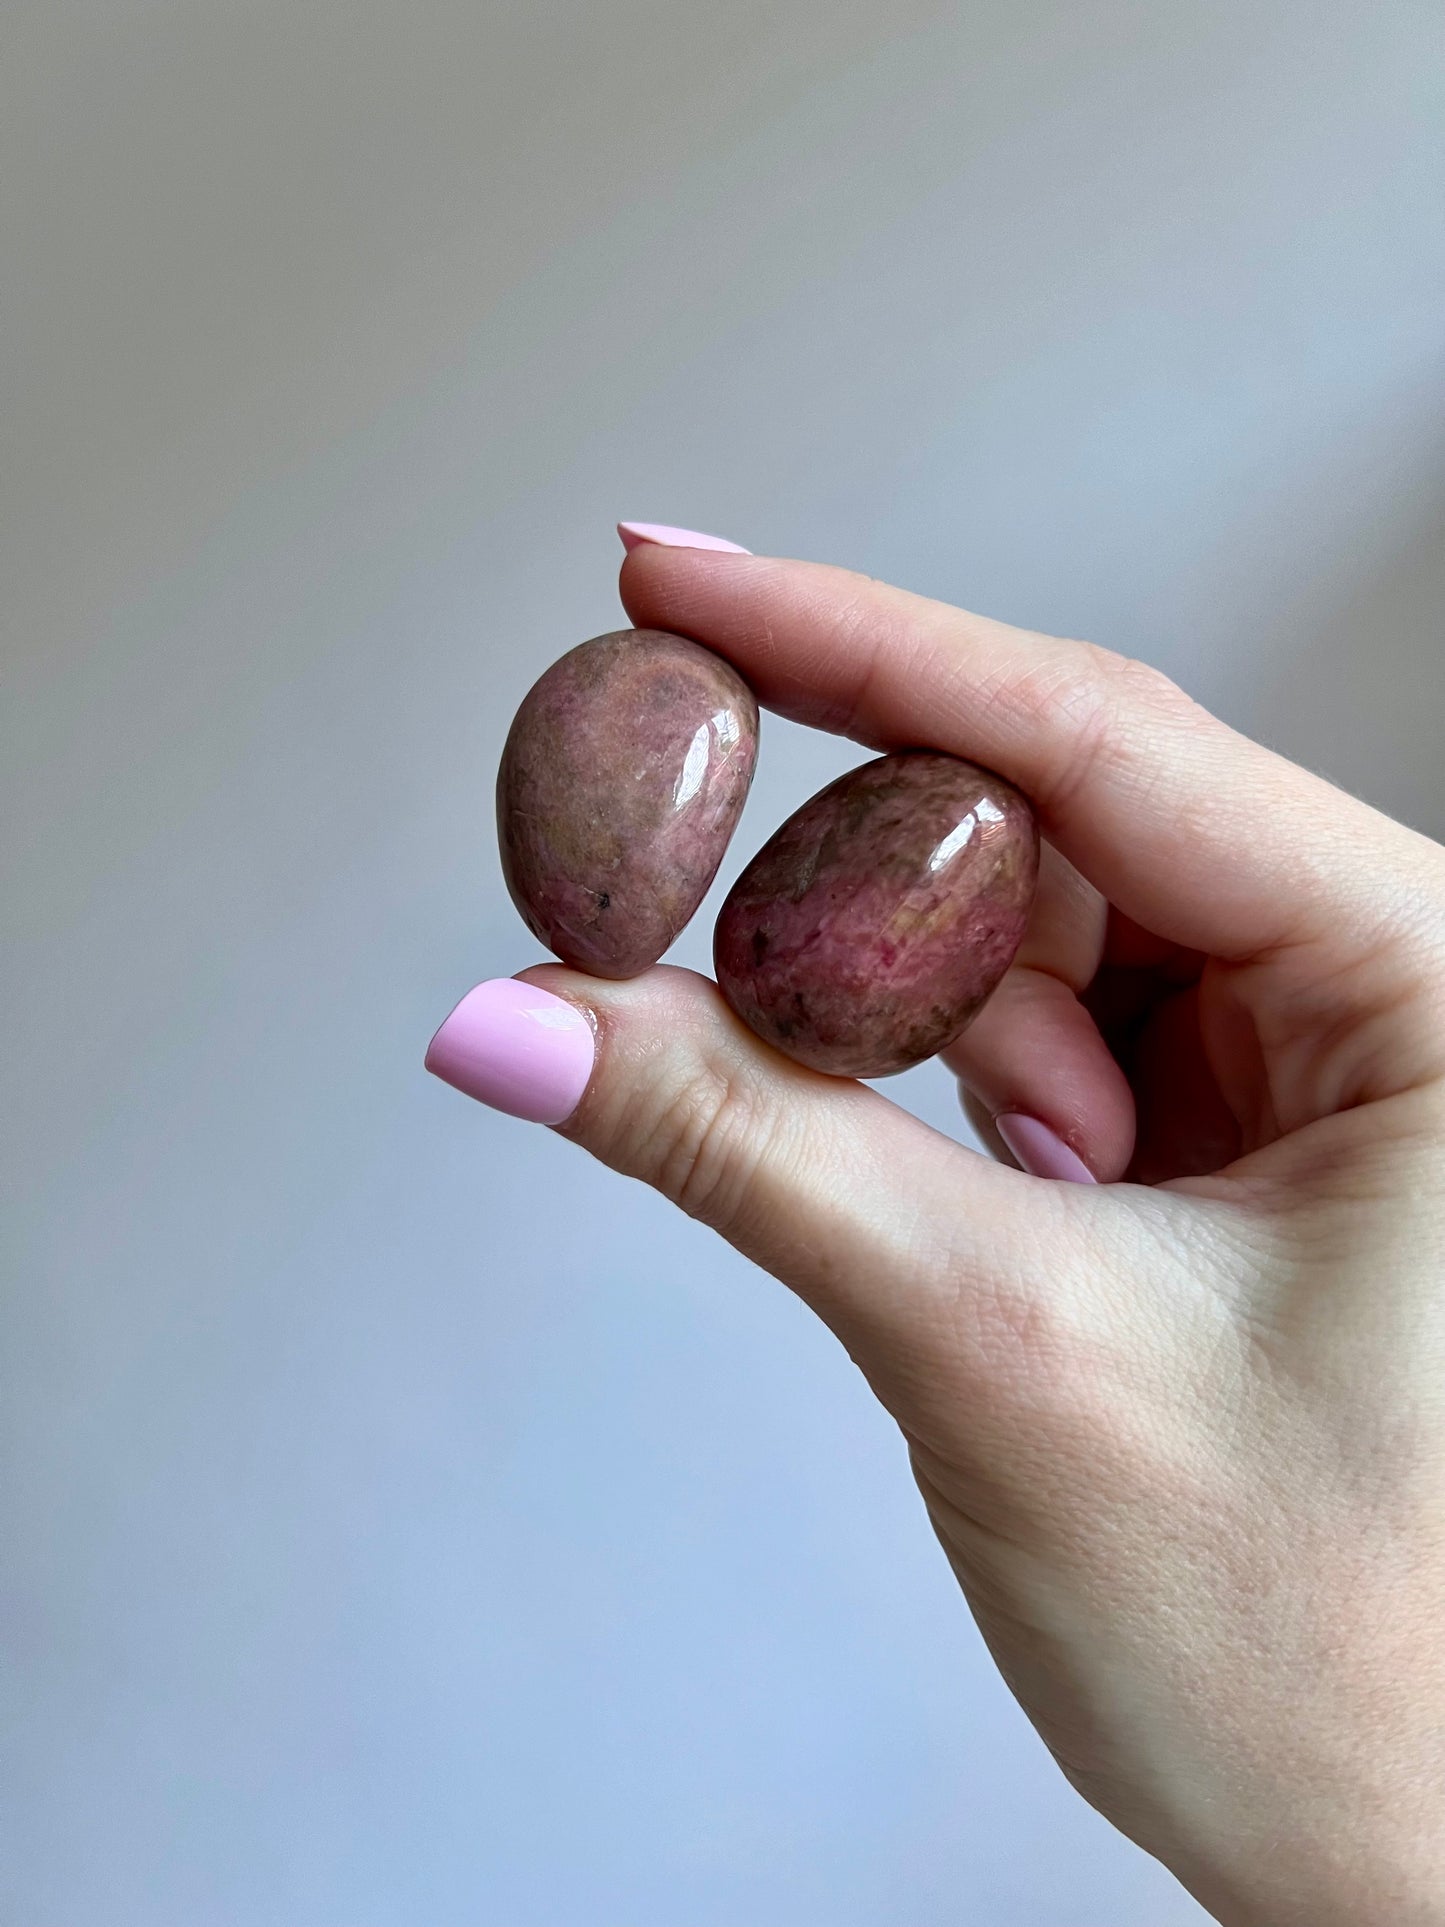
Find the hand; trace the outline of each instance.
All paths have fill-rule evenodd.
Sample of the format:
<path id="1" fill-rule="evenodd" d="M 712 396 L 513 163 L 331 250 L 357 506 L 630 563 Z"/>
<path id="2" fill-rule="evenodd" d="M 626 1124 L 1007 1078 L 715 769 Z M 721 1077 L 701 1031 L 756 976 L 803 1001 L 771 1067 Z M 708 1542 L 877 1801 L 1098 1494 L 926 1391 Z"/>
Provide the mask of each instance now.
<path id="1" fill-rule="evenodd" d="M 984 1013 L 947 1057 L 987 1143 L 1013 1146 L 1040 1176 L 991 1162 L 937 1134 L 870 1088 L 802 1071 L 751 1037 L 704 978 L 662 967 L 621 985 L 545 965 L 507 994 L 544 1003 L 563 1026 L 549 1064 L 509 1056 L 504 1020 L 462 1007 L 434 1046 L 433 1067 L 492 1100 L 551 1122 L 614 1168 L 655 1185 L 793 1288 L 831 1325 L 903 1431 L 935 1529 L 1002 1672 L 1073 1785 L 1232 1927 L 1445 1923 L 1445 851 L 1224 727 L 1151 669 L 1091 646 L 1017 631 L 828 567 L 678 547 L 637 545 L 621 575 L 631 620 L 693 636 L 733 661 L 772 709 L 879 749 L 931 745 L 995 768 L 1034 799 L 1048 845 L 1037 906 L 1021 956 Z"/>

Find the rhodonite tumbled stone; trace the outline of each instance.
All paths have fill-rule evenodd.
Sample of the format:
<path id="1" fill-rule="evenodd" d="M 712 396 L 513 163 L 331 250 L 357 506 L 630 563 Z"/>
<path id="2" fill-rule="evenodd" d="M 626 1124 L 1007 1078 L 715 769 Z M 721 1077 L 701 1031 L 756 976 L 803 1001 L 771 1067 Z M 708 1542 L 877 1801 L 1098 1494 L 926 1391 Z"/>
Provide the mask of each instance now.
<path id="1" fill-rule="evenodd" d="M 885 756 L 849 772 L 813 797 L 784 824 L 745 869 L 724 903 L 715 931 L 716 979 L 733 1009 L 758 1035 L 804 1065 L 839 1075 L 876 1077 L 901 1070 L 939 1052 L 963 1031 L 1007 971 L 1024 932 L 1038 872 L 1038 834 L 1032 807 L 1012 784 L 970 763 L 938 752 L 910 751 Z"/>
<path id="2" fill-rule="evenodd" d="M 522 701 L 506 741 L 497 781 L 498 828 L 504 880 L 529 929 L 563 961 L 598 976 L 620 980 L 637 974 L 659 958 L 689 921 L 716 873 L 745 801 L 757 756 L 758 707 L 750 689 L 724 660 L 689 640 L 656 630 L 624 630 L 597 637 L 574 648 L 550 667 Z"/>

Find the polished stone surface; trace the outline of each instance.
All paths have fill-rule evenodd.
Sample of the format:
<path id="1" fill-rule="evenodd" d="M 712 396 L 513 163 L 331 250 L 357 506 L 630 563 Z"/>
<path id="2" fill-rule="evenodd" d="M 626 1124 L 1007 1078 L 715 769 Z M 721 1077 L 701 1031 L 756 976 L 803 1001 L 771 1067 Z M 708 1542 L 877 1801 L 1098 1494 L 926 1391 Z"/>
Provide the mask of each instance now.
<path id="1" fill-rule="evenodd" d="M 724 902 L 714 935 L 717 980 L 731 1006 L 758 1035 L 801 1063 L 839 1075 L 874 1077 L 896 1072 L 937 1053 L 965 1029 L 1013 960 L 1026 924 L 1037 876 L 1038 834 L 1032 807 L 1012 784 L 972 764 L 937 752 L 911 751 L 884 756 L 844 775 L 797 810 L 749 864 Z"/>
<path id="2" fill-rule="evenodd" d="M 497 814 L 503 873 L 513 899 L 532 933 L 566 963 L 613 980 L 636 975 L 663 955 L 692 916 L 714 877 L 746 799 L 756 759 L 759 718 L 753 693 L 727 662 L 689 640 L 656 630 L 624 630 L 599 636 L 574 648 L 550 667 L 525 697 L 509 732 L 497 777 Z"/>

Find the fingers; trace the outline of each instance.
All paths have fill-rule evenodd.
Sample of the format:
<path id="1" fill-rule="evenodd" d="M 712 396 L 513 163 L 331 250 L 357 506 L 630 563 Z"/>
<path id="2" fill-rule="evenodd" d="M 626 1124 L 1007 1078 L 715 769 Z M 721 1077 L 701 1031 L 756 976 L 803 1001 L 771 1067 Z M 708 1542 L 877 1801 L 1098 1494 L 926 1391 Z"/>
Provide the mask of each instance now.
<path id="1" fill-rule="evenodd" d="M 1077 1187 L 1041 1183 L 995 1165 L 943 1137 L 866 1086 L 805 1070 L 761 1043 L 732 1015 L 713 984 L 687 971 L 658 967 L 631 981 L 601 983 L 554 964 L 470 992 L 433 1040 L 427 1066 L 473 1096 L 559 1128 L 612 1168 L 650 1184 L 792 1287 L 828 1321 L 873 1378 L 882 1359 L 912 1355 L 943 1327 L 981 1355 L 997 1343 L 992 1327 L 1028 1328 L 1021 1304 L 1057 1281 L 1038 1277 L 1053 1221 L 1060 1252 L 1078 1246 L 1085 1207 Z"/>
<path id="2" fill-rule="evenodd" d="M 834 1325 L 895 1329 L 927 1314 L 916 1302 L 944 1268 L 982 1266 L 992 1237 L 1005 1242 L 1014 1204 L 997 1169 L 963 1151 L 865 1085 L 808 1071 L 760 1043 L 733 1015 L 712 983 L 689 972 L 659 967 L 627 983 L 601 985 L 556 966 L 541 966 L 525 977 L 569 1000 L 584 999 L 597 1027 L 596 1072 L 563 1132 L 612 1167 L 654 1187 L 790 1286 Z M 968 1198 L 960 1227 L 929 1200 Z"/>
<path id="3" fill-rule="evenodd" d="M 1109 911 L 1104 901 L 1049 844 L 1042 845 L 1038 890 L 1029 927 L 1014 964 L 980 1015 L 943 1057 L 972 1101 L 965 1106 L 973 1123 L 996 1154 L 1012 1138 L 1011 1156 L 1043 1176 L 1030 1126 L 1019 1127 L 1020 1117 L 1042 1127 L 1078 1158 L 1095 1181 L 1120 1179 L 1129 1166 L 1134 1140 L 1134 1102 L 1126 1079 L 1078 996 L 1092 981 L 1103 953 Z M 1040 1140 L 1047 1156 L 1050 1140 Z"/>
<path id="4" fill-rule="evenodd" d="M 1223 957 L 1245 957 L 1342 928 L 1342 909 L 1378 890 L 1383 840 L 1410 834 L 1225 726 L 1149 667 L 1083 643 L 1021 631 L 823 564 L 641 544 L 625 557 L 620 583 L 632 620 L 685 633 L 724 654 L 748 677 L 764 703 L 800 721 L 842 733 L 876 747 L 933 746 L 977 760 L 1018 784 L 1035 801 L 1046 836 L 1109 900 L 1142 925 L 1173 942 Z"/>

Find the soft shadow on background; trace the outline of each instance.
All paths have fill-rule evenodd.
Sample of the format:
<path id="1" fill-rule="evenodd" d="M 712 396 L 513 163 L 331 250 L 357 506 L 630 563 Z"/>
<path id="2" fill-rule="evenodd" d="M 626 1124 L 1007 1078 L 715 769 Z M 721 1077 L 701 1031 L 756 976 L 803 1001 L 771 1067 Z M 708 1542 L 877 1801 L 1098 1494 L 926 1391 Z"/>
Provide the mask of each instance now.
<path id="1" fill-rule="evenodd" d="M 393 1927 L 488 1921 L 507 1927 L 1170 1926 L 1203 1916 L 1070 1793 L 994 1676 L 924 1522 L 898 1442 L 839 1349 L 784 1293 L 698 1229 L 546 1135 L 472 1108 L 420 1072 L 429 1031 L 468 985 L 536 958 L 500 887 L 490 819 L 492 769 L 515 702 L 561 649 L 614 623 L 618 516 L 711 528 L 752 548 L 838 560 L 1000 616 L 1113 644 L 1159 663 L 1232 720 L 1432 833 L 1442 833 L 1441 74 L 1435 6 L 1369 2 L 740 4 L 20 0 L 0 24 L 4 867 L 3 1801 L 0 1915 L 30 1927 Z M 763 766 L 725 881 L 788 809 L 857 753 L 768 719 Z M 929 1066 L 894 1088 L 941 1127 L 958 1130 L 947 1080 Z M 714 899 L 676 954 L 702 966 Z"/>

